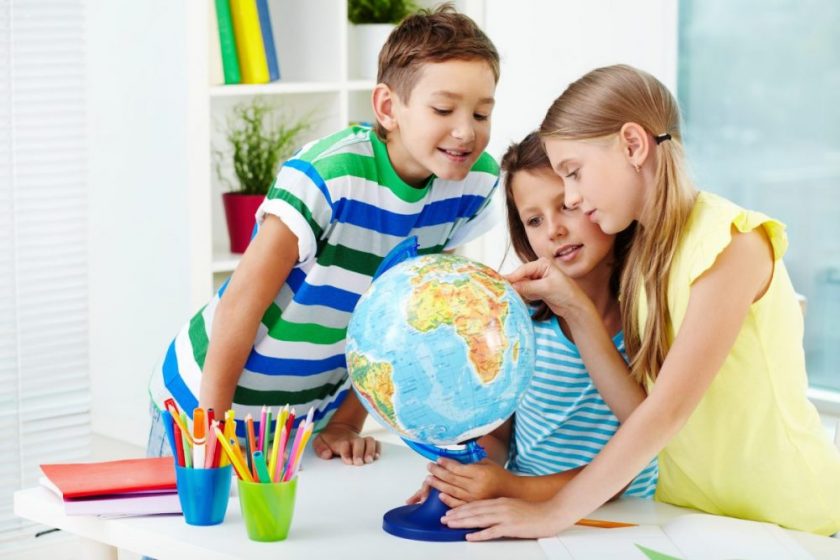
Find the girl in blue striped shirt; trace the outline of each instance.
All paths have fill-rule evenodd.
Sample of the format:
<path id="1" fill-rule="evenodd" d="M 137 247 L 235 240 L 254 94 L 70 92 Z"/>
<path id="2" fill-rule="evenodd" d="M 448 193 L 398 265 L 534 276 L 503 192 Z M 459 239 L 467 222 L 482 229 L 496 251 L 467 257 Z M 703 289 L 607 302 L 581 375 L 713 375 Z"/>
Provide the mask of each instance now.
<path id="1" fill-rule="evenodd" d="M 537 351 L 534 378 L 515 415 L 496 431 L 480 440 L 490 458 L 469 466 L 443 458 L 428 467 L 431 474 L 424 488 L 409 499 L 409 503 L 423 499 L 427 485 L 441 490 L 441 499 L 451 507 L 477 499 L 510 497 L 541 501 L 550 498 L 595 456 L 645 396 L 643 389 L 630 377 L 624 352 L 618 297 L 619 273 L 632 230 L 608 236 L 579 209 L 564 206 L 564 182 L 552 169 L 537 133 L 530 133 L 521 143 L 512 145 L 502 159 L 510 235 L 517 257 L 544 269 L 544 278 L 538 282 L 551 282 L 552 301 L 536 301 L 533 314 Z M 624 495 L 652 498 L 656 485 L 657 467 L 654 459 L 624 490 Z M 547 276 L 552 261 L 565 274 Z"/>

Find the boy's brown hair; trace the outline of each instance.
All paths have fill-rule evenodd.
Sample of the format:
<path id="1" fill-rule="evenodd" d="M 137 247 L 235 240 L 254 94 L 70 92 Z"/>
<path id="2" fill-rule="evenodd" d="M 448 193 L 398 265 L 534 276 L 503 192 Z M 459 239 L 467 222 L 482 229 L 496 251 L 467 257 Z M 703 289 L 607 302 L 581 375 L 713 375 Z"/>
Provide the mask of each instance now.
<path id="1" fill-rule="evenodd" d="M 517 172 L 545 169 L 553 172 L 550 161 L 545 152 L 543 144 L 538 132 L 534 131 L 526 136 L 521 142 L 511 144 L 501 160 L 507 215 L 508 230 L 512 246 L 517 257 L 523 262 L 536 261 L 538 257 L 529 243 L 526 231 L 518 212 L 513 195 L 513 179 Z M 614 296 L 618 297 L 621 275 L 626 256 L 636 227 L 632 226 L 616 235 L 614 243 L 613 262 L 613 270 L 610 277 L 610 290 Z M 535 321 L 544 321 L 552 317 L 553 313 L 544 302 L 538 301 L 533 316 Z"/>
<path id="2" fill-rule="evenodd" d="M 486 62 L 490 67 L 497 82 L 500 74 L 500 62 L 498 53 L 492 42 L 471 18 L 456 11 L 450 2 L 431 10 L 423 9 L 409 15 L 393 30 L 379 53 L 377 82 L 386 84 L 399 96 L 403 103 L 407 103 L 425 63 L 436 63 L 452 60 L 477 60 Z M 383 141 L 387 136 L 387 131 L 377 121 L 375 131 Z"/>

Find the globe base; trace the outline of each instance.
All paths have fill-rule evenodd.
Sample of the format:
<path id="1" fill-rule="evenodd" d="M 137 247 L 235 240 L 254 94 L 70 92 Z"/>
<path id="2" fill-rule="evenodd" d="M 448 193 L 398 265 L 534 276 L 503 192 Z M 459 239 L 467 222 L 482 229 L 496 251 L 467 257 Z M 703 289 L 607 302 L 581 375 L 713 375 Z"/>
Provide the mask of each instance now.
<path id="1" fill-rule="evenodd" d="M 403 506 L 392 509 L 383 516 L 383 529 L 388 533 L 398 537 L 414 540 L 425 541 L 463 541 L 467 535 L 476 529 L 456 529 L 450 528 L 440 522 L 441 518 L 450 508 L 439 499 L 439 491 L 432 489 L 425 501 L 421 504 Z"/>

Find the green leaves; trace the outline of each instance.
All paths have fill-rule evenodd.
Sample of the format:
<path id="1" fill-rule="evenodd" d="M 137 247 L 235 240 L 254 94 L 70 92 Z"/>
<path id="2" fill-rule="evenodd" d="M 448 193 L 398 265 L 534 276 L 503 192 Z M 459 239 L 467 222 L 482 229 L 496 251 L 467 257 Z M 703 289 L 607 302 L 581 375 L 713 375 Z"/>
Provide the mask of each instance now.
<path id="1" fill-rule="evenodd" d="M 352 24 L 375 23 L 397 23 L 418 8 L 412 0 L 350 0 L 348 3 L 348 18 Z"/>
<path id="2" fill-rule="evenodd" d="M 278 110 L 257 97 L 252 102 L 237 105 L 229 116 L 225 133 L 229 152 L 215 151 L 217 176 L 236 193 L 265 195 L 271 186 L 281 165 L 294 151 L 298 145 L 298 136 L 310 128 L 309 118 L 290 119 L 278 114 Z M 227 155 L 232 156 L 232 166 L 238 184 L 231 184 L 222 173 L 222 162 Z"/>

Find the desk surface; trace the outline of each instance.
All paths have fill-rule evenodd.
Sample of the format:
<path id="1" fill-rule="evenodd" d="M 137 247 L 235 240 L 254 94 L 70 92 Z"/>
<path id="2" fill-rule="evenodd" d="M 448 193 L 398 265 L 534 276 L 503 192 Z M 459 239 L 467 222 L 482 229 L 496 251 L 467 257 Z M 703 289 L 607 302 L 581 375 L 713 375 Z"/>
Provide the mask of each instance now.
<path id="1" fill-rule="evenodd" d="M 498 541 L 487 543 L 431 543 L 406 540 L 391 536 L 381 529 L 382 516 L 387 510 L 400 505 L 419 485 L 425 475 L 426 460 L 404 447 L 384 443 L 382 457 L 376 463 L 362 467 L 349 467 L 336 460 L 323 461 L 311 455 L 305 458 L 300 476 L 296 509 L 288 540 L 275 543 L 259 543 L 248 540 L 239 509 L 238 498 L 232 498 L 223 524 L 211 527 L 186 526 L 181 516 L 154 516 L 112 519 L 83 516 L 65 516 L 59 499 L 43 488 L 24 489 L 14 494 L 14 510 L 16 515 L 101 543 L 164 560 L 171 559 L 199 558 L 203 560 L 252 559 L 287 557 L 327 557 L 412 560 L 442 560 L 447 558 L 525 560 L 546 558 L 536 541 Z M 654 502 L 635 499 L 620 499 L 603 507 L 591 517 L 645 524 L 661 524 L 689 510 Z M 794 538 L 816 558 L 840 558 L 840 540 L 791 531 Z"/>

